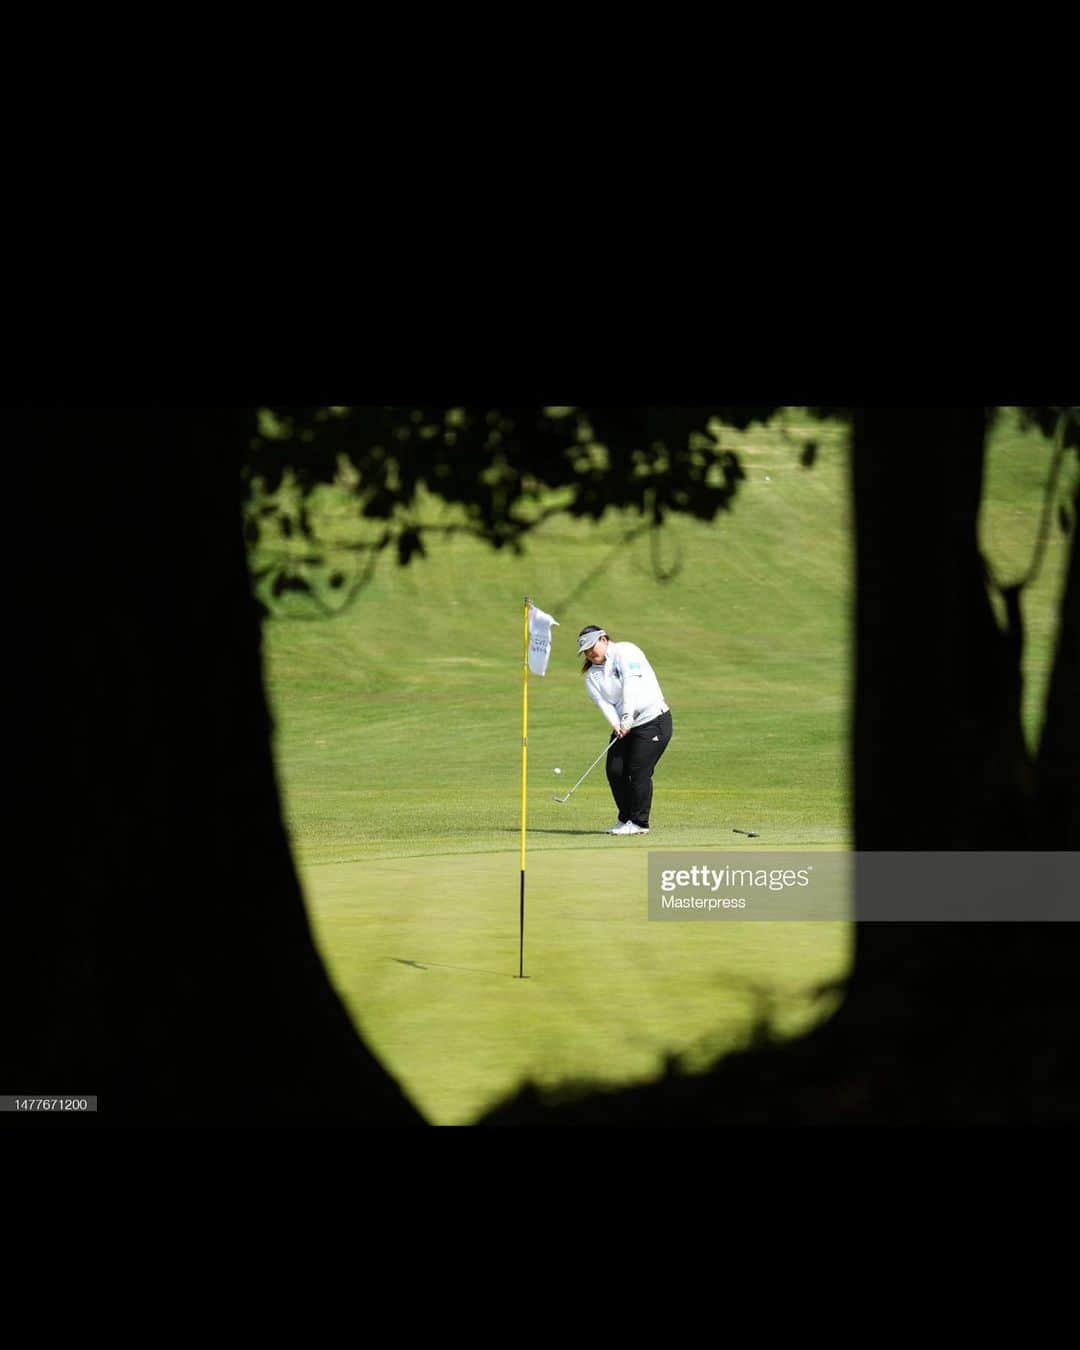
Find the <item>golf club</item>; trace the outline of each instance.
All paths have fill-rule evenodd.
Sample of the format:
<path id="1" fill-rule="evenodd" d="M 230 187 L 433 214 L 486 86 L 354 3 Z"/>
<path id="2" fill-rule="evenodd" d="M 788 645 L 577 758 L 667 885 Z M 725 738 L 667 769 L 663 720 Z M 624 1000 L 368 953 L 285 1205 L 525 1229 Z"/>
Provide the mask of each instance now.
<path id="1" fill-rule="evenodd" d="M 573 792 L 584 780 L 596 765 L 613 746 L 618 743 L 618 739 L 612 739 L 604 748 L 598 756 L 565 796 L 553 795 L 553 800 L 559 804 L 563 804 L 568 801 Z M 628 731 L 641 724 L 639 717 L 635 719 Z"/>
<path id="2" fill-rule="evenodd" d="M 741 830 L 741 829 L 736 828 L 732 830 L 734 833 L 743 834 L 750 838 L 759 837 L 757 832 Z"/>
<path id="3" fill-rule="evenodd" d="M 584 780 L 600 760 L 604 757 L 615 741 L 611 741 L 601 752 L 585 772 L 573 786 L 565 796 L 553 795 L 553 800 L 558 803 L 562 804 L 568 801 L 573 792 Z"/>

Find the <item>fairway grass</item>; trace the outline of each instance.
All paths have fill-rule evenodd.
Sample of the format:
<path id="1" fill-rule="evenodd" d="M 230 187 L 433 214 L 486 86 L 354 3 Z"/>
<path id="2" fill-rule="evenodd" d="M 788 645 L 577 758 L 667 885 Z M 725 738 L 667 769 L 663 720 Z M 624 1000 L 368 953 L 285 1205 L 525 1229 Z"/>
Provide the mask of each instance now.
<path id="1" fill-rule="evenodd" d="M 822 443 L 814 470 L 799 468 L 797 450 L 776 428 L 726 435 L 748 471 L 733 511 L 713 523 L 679 520 L 625 542 L 638 517 L 610 513 L 598 524 L 554 517 L 537 529 L 519 558 L 454 534 L 431 539 L 428 557 L 401 570 L 387 557 L 342 615 L 325 620 L 291 594 L 265 628 L 267 686 L 276 724 L 275 748 L 286 819 L 316 939 L 334 983 L 366 1040 L 429 1121 L 467 1124 L 527 1079 L 552 1087 L 573 1078 L 613 1084 L 650 1080 L 672 1056 L 686 1071 L 700 1070 L 746 1038 L 759 1017 L 783 1035 L 799 1034 L 835 1006 L 813 990 L 845 974 L 851 954 L 851 926 L 837 923 L 648 922 L 644 874 L 649 849 L 851 848 L 847 757 L 852 556 L 844 431 L 791 417 Z M 574 634 L 593 622 L 645 648 L 673 710 L 674 738 L 656 773 L 652 834 L 619 840 L 601 833 L 616 816 L 600 764 L 565 806 L 556 803 L 606 744 L 605 724 L 583 691 Z M 1022 566 L 1033 543 L 1049 449 L 1006 421 L 992 443 L 984 530 L 1006 577 Z M 558 619 L 548 676 L 530 679 L 526 976 L 518 980 L 521 598 L 527 594 Z M 1047 673 L 1063 551 L 1061 535 L 1052 538 L 1040 582 L 1029 597 L 1024 723 L 1033 737 Z M 353 523 L 343 502 L 328 494 L 321 507 L 323 526 L 344 541 L 371 536 L 371 522 Z M 657 578 L 653 561 L 679 570 L 667 583 Z M 759 831 L 759 841 L 732 835 L 734 828 Z"/>

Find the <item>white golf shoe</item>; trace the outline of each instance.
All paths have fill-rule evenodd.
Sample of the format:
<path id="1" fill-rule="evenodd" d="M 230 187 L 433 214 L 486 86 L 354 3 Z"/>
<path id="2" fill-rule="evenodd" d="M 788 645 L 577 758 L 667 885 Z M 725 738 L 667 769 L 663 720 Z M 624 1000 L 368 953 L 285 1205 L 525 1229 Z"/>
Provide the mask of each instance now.
<path id="1" fill-rule="evenodd" d="M 617 820 L 614 824 L 606 829 L 604 832 L 609 834 L 613 834 L 619 831 L 623 826 L 625 822 L 621 820 Z"/>
<path id="2" fill-rule="evenodd" d="M 610 832 L 613 834 L 622 836 L 627 835 L 647 834 L 649 831 L 648 827 L 641 827 L 631 821 L 627 821 Z"/>

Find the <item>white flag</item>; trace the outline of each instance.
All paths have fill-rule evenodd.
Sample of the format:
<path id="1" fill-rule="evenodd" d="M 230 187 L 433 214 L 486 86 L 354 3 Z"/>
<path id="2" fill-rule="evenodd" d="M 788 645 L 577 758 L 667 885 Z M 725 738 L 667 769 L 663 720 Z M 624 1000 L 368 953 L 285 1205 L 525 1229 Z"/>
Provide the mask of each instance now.
<path id="1" fill-rule="evenodd" d="M 534 605 L 530 605 L 529 616 L 529 646 L 528 661 L 529 669 L 532 673 L 542 676 L 546 675 L 552 642 L 551 632 L 552 626 L 559 626 L 558 621 Z"/>

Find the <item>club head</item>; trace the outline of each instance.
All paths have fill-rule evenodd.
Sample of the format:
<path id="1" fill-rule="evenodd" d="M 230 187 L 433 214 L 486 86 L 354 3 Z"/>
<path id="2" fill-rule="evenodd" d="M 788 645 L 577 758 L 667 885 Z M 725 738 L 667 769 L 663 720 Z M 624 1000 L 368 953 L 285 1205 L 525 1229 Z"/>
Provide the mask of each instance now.
<path id="1" fill-rule="evenodd" d="M 569 792 L 566 796 L 562 797 L 553 794 L 552 800 L 560 804 L 564 804 L 567 800 L 568 801 L 571 794 Z"/>

